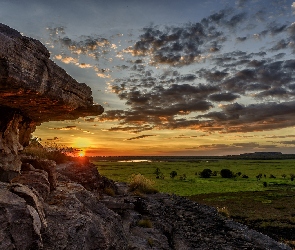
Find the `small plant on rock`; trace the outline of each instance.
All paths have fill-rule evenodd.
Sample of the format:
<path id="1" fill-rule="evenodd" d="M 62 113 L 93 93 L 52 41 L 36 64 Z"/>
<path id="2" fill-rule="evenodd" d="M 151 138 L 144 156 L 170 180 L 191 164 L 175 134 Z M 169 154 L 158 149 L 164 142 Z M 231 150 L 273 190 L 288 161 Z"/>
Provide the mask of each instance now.
<path id="1" fill-rule="evenodd" d="M 138 226 L 146 228 L 152 228 L 153 227 L 152 222 L 148 219 L 143 219 L 139 221 L 138 222 Z"/>
<path id="2" fill-rule="evenodd" d="M 227 217 L 228 219 L 230 216 L 230 214 L 227 208 L 228 207 L 220 207 L 222 208 L 218 207 L 217 208 L 218 213 L 222 215 L 223 216 Z"/>
<path id="3" fill-rule="evenodd" d="M 108 187 L 104 188 L 104 193 L 110 196 L 115 196 L 115 192 L 112 188 Z"/>
<path id="4" fill-rule="evenodd" d="M 158 191 L 155 187 L 154 189 L 155 182 L 147 178 L 140 174 L 133 174 L 130 179 L 129 190 L 132 191 L 136 191 L 138 192 L 147 194 L 152 193 L 157 193 Z"/>

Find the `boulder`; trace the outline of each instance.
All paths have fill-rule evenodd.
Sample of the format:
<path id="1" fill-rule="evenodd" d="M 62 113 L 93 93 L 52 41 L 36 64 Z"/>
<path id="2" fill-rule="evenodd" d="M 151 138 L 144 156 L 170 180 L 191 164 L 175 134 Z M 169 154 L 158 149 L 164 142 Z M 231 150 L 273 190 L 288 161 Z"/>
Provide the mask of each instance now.
<path id="1" fill-rule="evenodd" d="M 30 188 L 36 190 L 43 200 L 46 200 L 50 192 L 50 184 L 48 180 L 48 173 L 43 170 L 36 170 L 32 171 L 22 171 L 22 173 L 10 181 L 12 183 L 17 183 L 25 185 Z"/>
<path id="2" fill-rule="evenodd" d="M 119 192 L 117 187 L 113 181 L 99 174 L 97 167 L 93 164 L 89 162 L 82 162 L 80 163 L 76 161 L 77 162 L 70 162 L 63 164 L 59 164 L 56 169 L 58 173 L 66 177 L 73 182 L 79 183 L 80 184 L 88 190 L 93 191 L 95 190 L 100 192 L 107 188 L 113 189 L 114 193 L 115 193 Z"/>
<path id="3" fill-rule="evenodd" d="M 50 189 L 51 191 L 55 189 L 56 189 L 57 181 L 56 168 L 56 164 L 54 161 L 46 159 L 38 159 L 30 157 L 22 157 L 21 159 L 23 164 L 28 164 L 32 166 L 33 168 L 43 170 L 47 172 L 48 176 L 48 180 L 50 185 Z"/>
<path id="4" fill-rule="evenodd" d="M 120 216 L 107 208 L 100 202 L 97 196 L 86 190 L 82 185 L 74 183 L 59 183 L 57 189 L 51 193 L 45 205 L 48 225 L 47 229 L 43 236 L 44 240 L 44 249 L 50 250 L 61 249 L 67 249 L 71 250 L 78 249 L 119 249 L 121 250 L 128 249 L 128 242 L 123 229 L 121 218 Z"/>
<path id="5" fill-rule="evenodd" d="M 35 208 L 29 205 L 24 199 L 17 195 L 9 191 L 8 187 L 0 183 L 0 219 L 1 223 L 0 232 L 0 249 L 42 249 L 43 245 L 42 241 L 41 232 L 42 224 L 40 219 L 38 213 Z"/>

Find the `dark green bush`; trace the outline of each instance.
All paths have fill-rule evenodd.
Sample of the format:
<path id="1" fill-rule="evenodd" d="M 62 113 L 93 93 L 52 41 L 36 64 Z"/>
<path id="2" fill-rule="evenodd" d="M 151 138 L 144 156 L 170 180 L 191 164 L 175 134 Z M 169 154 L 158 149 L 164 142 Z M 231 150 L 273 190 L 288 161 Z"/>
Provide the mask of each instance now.
<path id="1" fill-rule="evenodd" d="M 224 178 L 233 178 L 234 176 L 233 172 L 231 170 L 227 169 L 222 169 L 220 172 L 221 177 Z"/>
<path id="2" fill-rule="evenodd" d="M 172 171 L 170 174 L 170 177 L 173 178 L 176 176 L 177 176 L 177 172 L 176 171 Z"/>
<path id="3" fill-rule="evenodd" d="M 199 173 L 201 174 L 199 174 L 201 178 L 210 178 L 212 174 L 212 171 L 209 169 L 205 169 L 201 172 Z"/>

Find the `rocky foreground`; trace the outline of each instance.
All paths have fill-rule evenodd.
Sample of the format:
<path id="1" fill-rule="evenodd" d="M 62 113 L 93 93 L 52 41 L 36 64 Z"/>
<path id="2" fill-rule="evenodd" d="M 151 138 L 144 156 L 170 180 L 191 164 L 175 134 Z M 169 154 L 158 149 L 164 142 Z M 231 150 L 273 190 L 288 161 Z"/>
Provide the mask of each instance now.
<path id="1" fill-rule="evenodd" d="M 292 249 L 287 246 L 218 214 L 214 208 L 198 204 L 184 198 L 161 193 L 136 196 L 129 192 L 126 184 L 114 182 L 100 175 L 95 166 L 90 163 L 73 162 L 65 164 L 57 165 L 52 161 L 23 158 L 21 175 L 13 179 L 10 184 L 0 182 L 0 249 L 108 249 L 213 249 Z M 105 190 L 114 190 L 112 196 L 105 194 Z"/>

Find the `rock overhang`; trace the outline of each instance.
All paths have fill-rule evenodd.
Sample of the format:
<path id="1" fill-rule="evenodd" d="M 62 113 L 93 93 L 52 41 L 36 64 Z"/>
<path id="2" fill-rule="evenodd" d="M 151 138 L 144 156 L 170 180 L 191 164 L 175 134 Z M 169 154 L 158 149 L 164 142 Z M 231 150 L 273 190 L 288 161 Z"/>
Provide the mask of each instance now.
<path id="1" fill-rule="evenodd" d="M 76 119 L 85 116 L 94 116 L 99 115 L 104 112 L 102 106 L 93 103 L 92 92 L 89 86 L 84 83 L 79 83 L 65 72 L 66 71 L 57 65 L 49 58 L 50 54 L 46 47 L 37 40 L 23 36 L 17 31 L 1 23 L 0 26 L 0 106 L 19 110 L 21 114 L 37 123 L 41 123 L 47 121 L 52 121 Z"/>

